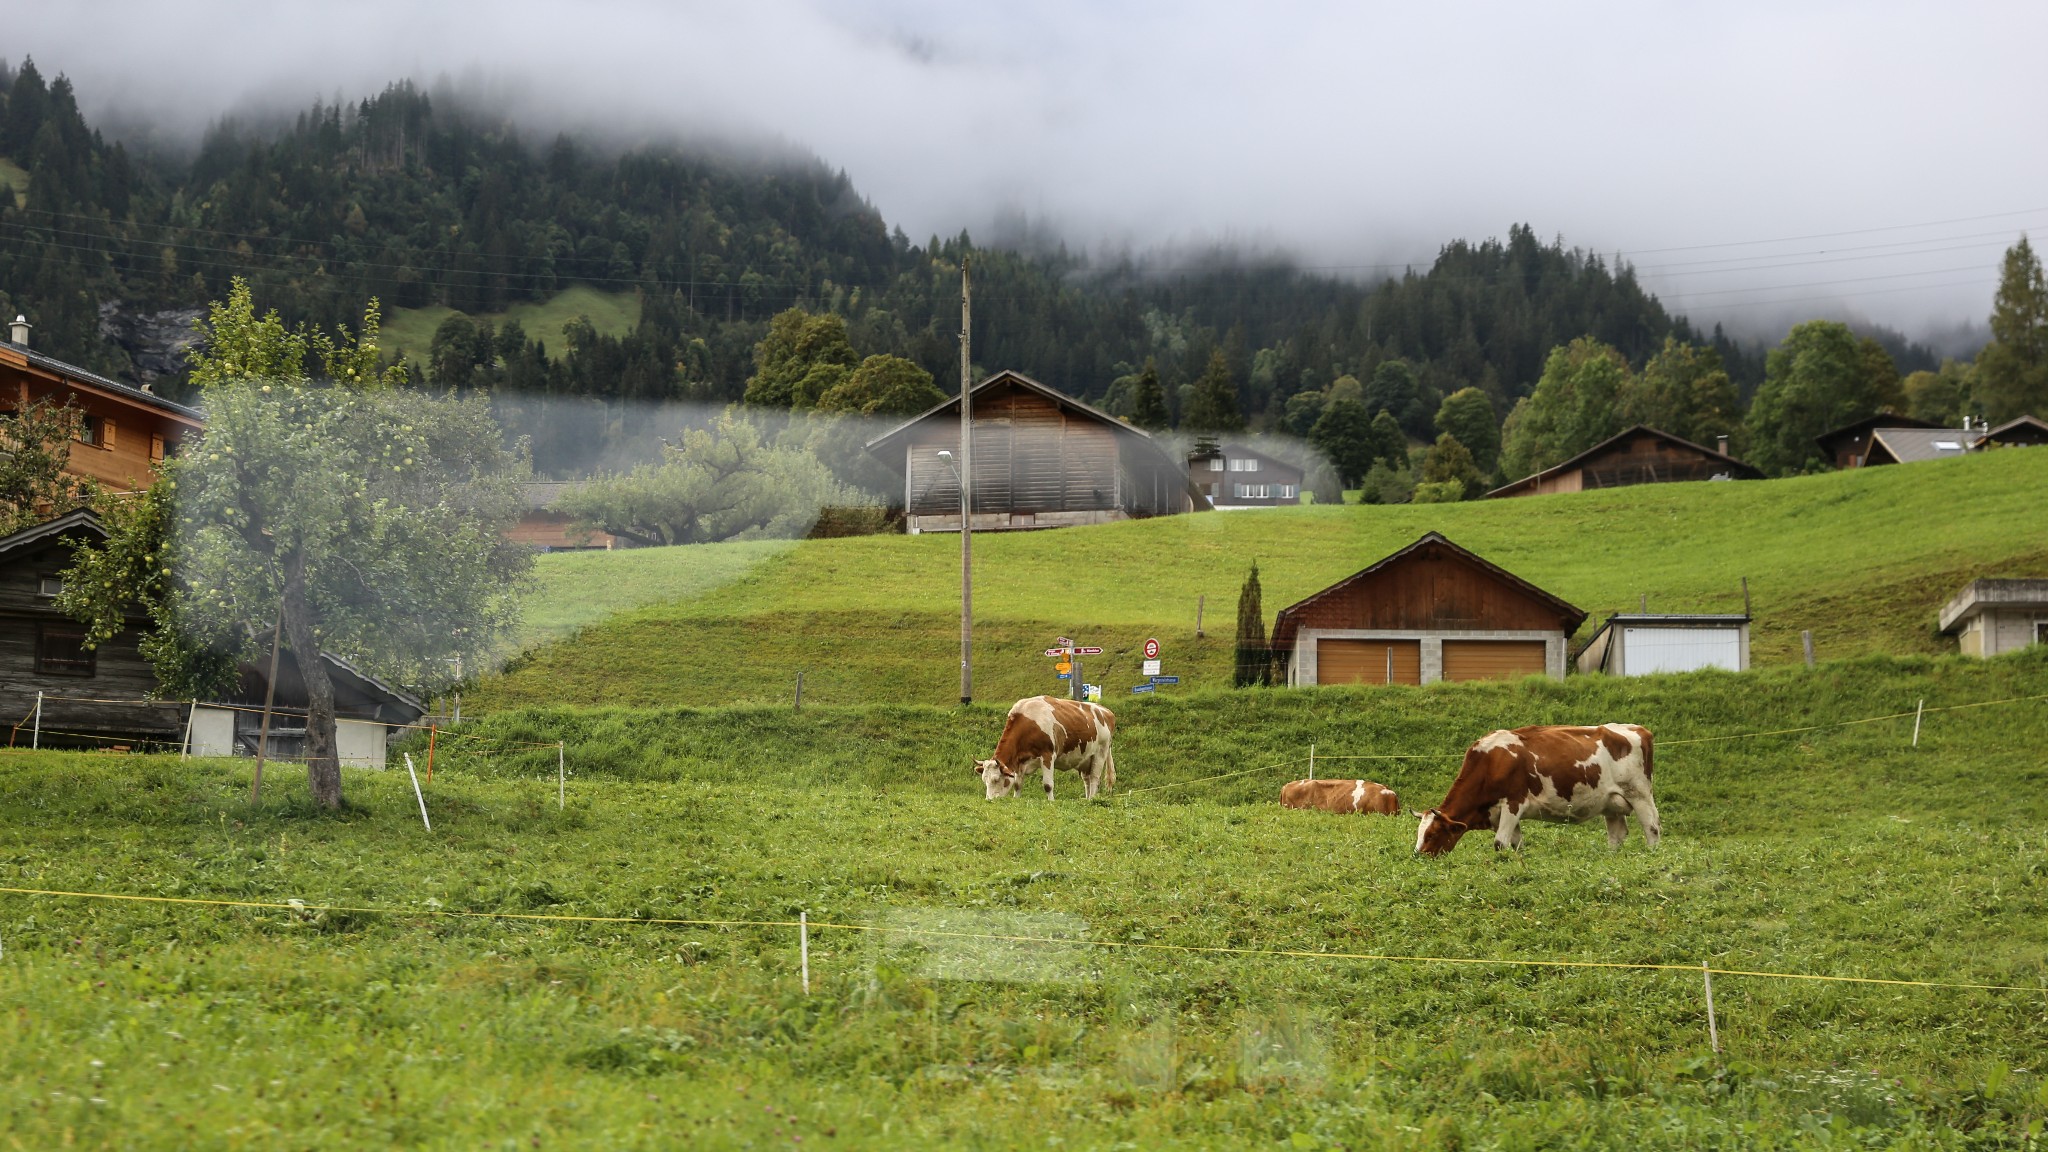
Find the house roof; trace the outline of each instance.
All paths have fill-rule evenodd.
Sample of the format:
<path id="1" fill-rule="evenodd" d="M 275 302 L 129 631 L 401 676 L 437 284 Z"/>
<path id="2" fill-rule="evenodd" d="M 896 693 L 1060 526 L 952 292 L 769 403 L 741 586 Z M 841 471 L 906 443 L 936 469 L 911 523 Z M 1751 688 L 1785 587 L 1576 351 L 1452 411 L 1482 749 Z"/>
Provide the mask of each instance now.
<path id="1" fill-rule="evenodd" d="M 1886 426 L 1872 429 L 1870 435 L 1872 446 L 1866 453 L 1866 459 L 1880 448 L 1897 463 L 1911 463 L 1963 455 L 1973 449 L 1984 433 L 1971 429 L 1932 427 L 1917 427 L 1907 428 Z"/>
<path id="2" fill-rule="evenodd" d="M 1546 479 L 1578 467 L 1625 440 L 1640 434 L 1647 434 L 1696 452 L 1727 465 L 1745 478 L 1758 479 L 1763 478 L 1760 470 L 1724 453 L 1645 425 L 1638 424 L 1602 441 L 1571 458 L 1543 470 L 1485 493 L 1488 498 L 1514 495 L 1524 489 L 1537 488 Z"/>
<path id="3" fill-rule="evenodd" d="M 1301 610 L 1403 561 L 1426 548 L 1440 548 L 1493 578 L 1526 594 L 1556 612 L 1566 634 L 1574 632 L 1587 616 L 1586 612 L 1450 541 L 1437 531 L 1429 531 L 1414 542 L 1348 577 L 1280 610 L 1276 617 L 1271 642 L 1273 648 L 1284 649 L 1292 646 Z"/>
<path id="4" fill-rule="evenodd" d="M 197 425 L 203 425 L 205 416 L 198 410 L 169 400 L 150 391 L 100 375 L 20 345 L 0 341 L 0 363 L 14 356 L 20 356 L 26 364 L 63 378 L 68 382 L 162 411 Z"/>
<path id="5" fill-rule="evenodd" d="M 974 386 L 971 393 L 978 395 L 997 386 L 1016 386 L 1043 396 L 1063 408 L 1085 416 L 1107 426 L 1158 454 L 1165 455 L 1150 435 L 1102 410 L 1015 371 L 1004 370 L 993 374 Z M 955 395 L 867 442 L 865 449 L 900 471 L 903 464 L 899 454 L 889 451 L 913 427 L 936 416 L 949 412 L 957 413 L 959 397 Z"/>
<path id="6" fill-rule="evenodd" d="M 24 550 L 47 540 L 75 534 L 87 534 L 103 540 L 109 535 L 102 521 L 89 509 L 81 508 L 0 538 L 0 557 Z"/>
<path id="7" fill-rule="evenodd" d="M 1239 442 L 1225 442 L 1215 446 L 1215 451 L 1203 451 L 1198 448 L 1191 448 L 1187 454 L 1188 461 L 1207 460 L 1217 458 L 1255 458 L 1283 469 L 1298 472 L 1306 471 L 1301 466 Z"/>
<path id="8" fill-rule="evenodd" d="M 2024 414 L 1980 434 L 1982 441 L 1996 442 L 2015 433 L 2031 432 L 2040 437 L 2048 438 L 2048 423 L 2029 414 Z"/>
<path id="9" fill-rule="evenodd" d="M 1831 455 L 1836 451 L 1836 446 L 1839 442 L 1863 435 L 1878 427 L 1895 428 L 1939 428 L 1939 424 L 1887 412 L 1882 412 L 1827 431 L 1815 437 L 1813 442 Z"/>
<path id="10" fill-rule="evenodd" d="M 2048 609 L 2048 578 L 1992 578 L 1973 581 L 1957 592 L 1941 609 L 1938 618 L 1939 631 L 1944 634 L 1953 633 L 1969 618 L 1985 608 L 1998 607 L 2025 609 Z"/>
<path id="11" fill-rule="evenodd" d="M 588 484 L 589 480 L 571 480 L 567 481 L 531 481 L 521 485 L 527 511 L 542 511 L 564 496 L 579 490 Z"/>

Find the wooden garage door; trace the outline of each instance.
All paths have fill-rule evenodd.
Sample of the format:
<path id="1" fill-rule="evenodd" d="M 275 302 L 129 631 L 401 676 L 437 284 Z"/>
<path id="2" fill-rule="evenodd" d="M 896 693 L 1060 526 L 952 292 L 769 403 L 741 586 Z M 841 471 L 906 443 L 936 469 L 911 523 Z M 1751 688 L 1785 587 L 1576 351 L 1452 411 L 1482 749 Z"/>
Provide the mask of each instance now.
<path id="1" fill-rule="evenodd" d="M 1317 643 L 1317 682 L 1321 684 L 1381 683 L 1420 684 L 1420 640 L 1319 639 Z M 1391 657 L 1391 680 L 1388 672 Z"/>
<path id="2" fill-rule="evenodd" d="M 1452 681 L 1494 679 L 1513 679 L 1546 673 L 1546 646 L 1544 641 L 1500 641 L 1444 640 L 1443 645 L 1443 678 Z"/>

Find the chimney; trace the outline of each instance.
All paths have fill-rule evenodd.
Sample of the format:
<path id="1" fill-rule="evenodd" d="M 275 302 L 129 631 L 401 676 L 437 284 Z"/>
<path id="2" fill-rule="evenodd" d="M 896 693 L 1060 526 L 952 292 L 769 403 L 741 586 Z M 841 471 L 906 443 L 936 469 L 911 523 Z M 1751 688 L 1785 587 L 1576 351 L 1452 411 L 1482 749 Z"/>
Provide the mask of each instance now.
<path id="1" fill-rule="evenodd" d="M 1727 456 L 1729 452 L 1729 445 L 1730 437 L 1726 434 L 1720 434 L 1717 439 L 1717 449 L 1720 454 Z"/>
<path id="2" fill-rule="evenodd" d="M 29 333 L 32 326 L 27 322 L 25 316 L 18 314 L 10 326 L 10 339 L 13 344 L 26 348 L 29 343 Z"/>

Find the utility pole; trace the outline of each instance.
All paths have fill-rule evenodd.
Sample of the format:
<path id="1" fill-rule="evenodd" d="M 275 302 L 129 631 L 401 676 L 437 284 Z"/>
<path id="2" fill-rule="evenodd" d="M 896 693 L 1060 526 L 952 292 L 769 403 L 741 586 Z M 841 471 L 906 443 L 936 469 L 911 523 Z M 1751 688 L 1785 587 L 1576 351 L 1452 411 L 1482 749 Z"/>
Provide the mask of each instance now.
<path id="1" fill-rule="evenodd" d="M 971 287 L 968 254 L 962 253 L 962 315 L 960 339 L 961 372 L 960 421 L 961 571 L 961 664 L 960 697 L 962 705 L 970 704 L 972 699 L 972 667 L 971 663 L 972 593 L 971 522 L 973 476 L 971 448 L 972 429 L 971 374 Z"/>

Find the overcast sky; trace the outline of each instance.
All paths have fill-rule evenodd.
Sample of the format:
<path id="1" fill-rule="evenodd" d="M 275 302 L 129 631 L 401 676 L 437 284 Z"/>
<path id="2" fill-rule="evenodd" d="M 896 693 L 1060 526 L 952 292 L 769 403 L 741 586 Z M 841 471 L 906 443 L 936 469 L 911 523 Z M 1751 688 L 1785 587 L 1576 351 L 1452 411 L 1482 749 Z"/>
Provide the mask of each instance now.
<path id="1" fill-rule="evenodd" d="M 1246 4 L 1139 2 L 965 4 L 910 0 L 835 5 L 786 0 L 725 4 L 607 2 L 107 3 L 0 0 L 0 53 L 72 75 L 89 112 L 185 116 L 188 128 L 224 111 L 367 93 L 400 76 L 487 86 L 518 102 L 526 118 L 727 133 L 785 141 L 843 167 L 889 220 L 919 239 L 1019 213 L 1084 247 L 1233 244 L 1285 249 L 1307 264 L 1369 275 L 1374 264 L 1428 261 L 1443 240 L 1501 235 L 1513 221 L 1634 262 L 1675 311 L 1760 332 L 1813 313 L 1858 314 L 1924 334 L 1987 314 L 2000 252 L 2023 230 L 2048 235 L 2048 3 L 1863 2 Z"/>

